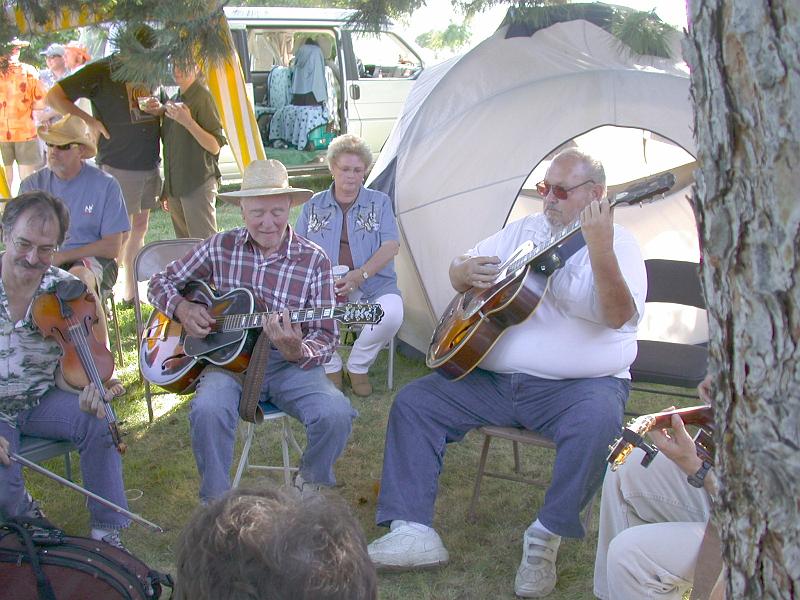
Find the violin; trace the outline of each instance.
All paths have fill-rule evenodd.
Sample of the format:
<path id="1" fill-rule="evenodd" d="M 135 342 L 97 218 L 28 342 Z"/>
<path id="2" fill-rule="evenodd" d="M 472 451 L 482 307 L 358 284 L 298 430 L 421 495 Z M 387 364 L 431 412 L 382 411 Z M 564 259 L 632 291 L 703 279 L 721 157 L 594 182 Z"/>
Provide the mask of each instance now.
<path id="1" fill-rule="evenodd" d="M 78 280 L 63 280 L 56 284 L 55 292 L 37 296 L 32 305 L 32 320 L 45 337 L 52 337 L 62 349 L 61 368 L 64 379 L 71 387 L 82 389 L 93 382 L 102 395 L 105 391 L 104 383 L 110 379 L 114 371 L 114 360 L 111 351 L 95 337 L 91 327 L 97 322 L 96 299 L 87 289 L 84 283 Z M 110 403 L 104 399 L 105 416 L 113 444 L 120 454 L 124 454 L 127 447 L 118 429 L 116 416 Z"/>
<path id="2" fill-rule="evenodd" d="M 671 427 L 671 417 L 677 413 L 685 424 L 698 426 L 698 431 L 694 439 L 696 449 L 699 457 L 713 465 L 714 460 L 715 446 L 712 435 L 714 424 L 714 410 L 709 404 L 642 415 L 630 421 L 622 432 L 622 436 L 609 446 L 610 452 L 606 460 L 611 466 L 611 470 L 615 471 L 623 464 L 634 448 L 640 448 L 646 453 L 641 462 L 642 466 L 647 467 L 659 452 L 658 448 L 647 443 L 643 437 L 645 433 L 654 429 L 665 429 Z"/>

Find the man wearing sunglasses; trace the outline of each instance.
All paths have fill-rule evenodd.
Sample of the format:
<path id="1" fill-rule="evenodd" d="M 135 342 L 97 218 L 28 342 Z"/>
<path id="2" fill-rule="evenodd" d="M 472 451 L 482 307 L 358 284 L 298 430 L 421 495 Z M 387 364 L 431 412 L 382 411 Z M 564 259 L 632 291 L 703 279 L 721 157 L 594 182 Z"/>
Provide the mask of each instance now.
<path id="1" fill-rule="evenodd" d="M 602 482 L 608 445 L 619 432 L 630 385 L 629 367 L 636 354 L 636 330 L 643 312 L 646 289 L 646 272 L 639 248 L 633 236 L 612 222 L 602 163 L 574 149 L 568 149 L 555 156 L 538 188 L 543 200 L 543 211 L 510 224 L 452 261 L 449 272 L 452 287 L 460 292 L 490 288 L 500 273 L 500 267 L 523 243 L 531 242 L 541 251 L 568 228 L 580 223 L 585 244 L 548 278 L 537 282 L 542 299 L 533 314 L 520 324 L 505 330 L 474 370 L 459 380 L 449 380 L 437 372 L 406 385 L 398 394 L 390 412 L 376 522 L 391 527 L 390 532 L 369 545 L 370 555 L 380 571 L 436 567 L 449 561 L 449 553 L 432 525 L 438 480 L 447 443 L 461 440 L 469 430 L 486 425 L 518 427 L 535 431 L 553 440 L 557 448 L 551 483 L 537 517 L 523 535 L 522 559 L 515 578 L 515 593 L 522 597 L 545 597 L 556 587 L 556 557 L 562 536 L 579 538 L 585 535 L 579 514 Z"/>
<path id="2" fill-rule="evenodd" d="M 103 295 L 114 286 L 118 269 L 117 264 L 124 237 L 131 228 L 120 186 L 114 177 L 85 162 L 96 154 L 96 147 L 84 122 L 76 116 L 68 115 L 50 127 L 40 127 L 37 133 L 46 146 L 47 166 L 25 179 L 20 186 L 20 193 L 36 190 L 46 191 L 64 201 L 70 212 L 70 224 L 64 243 L 52 257 L 53 263 L 81 279 L 98 299 L 97 306 L 98 322 L 94 329 L 99 340 L 108 345 L 108 331 L 102 305 Z"/>

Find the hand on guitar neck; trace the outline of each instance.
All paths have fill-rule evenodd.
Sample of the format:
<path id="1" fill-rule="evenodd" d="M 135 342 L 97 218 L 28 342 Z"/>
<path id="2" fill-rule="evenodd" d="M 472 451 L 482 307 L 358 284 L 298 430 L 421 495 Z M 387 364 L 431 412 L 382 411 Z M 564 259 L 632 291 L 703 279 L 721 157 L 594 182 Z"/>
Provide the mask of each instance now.
<path id="1" fill-rule="evenodd" d="M 670 417 L 670 427 L 671 431 L 666 428 L 649 430 L 648 435 L 661 453 L 671 460 L 683 471 L 688 475 L 696 473 L 703 461 L 699 456 L 694 438 L 689 434 L 681 417 L 678 413 L 674 412 Z M 670 407 L 661 412 L 675 411 L 675 407 Z"/>
<path id="2" fill-rule="evenodd" d="M 302 359 L 303 355 L 302 344 L 303 338 L 303 334 L 299 323 L 292 323 L 290 317 L 288 309 L 284 309 L 283 313 L 274 313 L 264 320 L 263 329 L 264 334 L 267 335 L 271 342 L 288 362 L 296 362 Z"/>

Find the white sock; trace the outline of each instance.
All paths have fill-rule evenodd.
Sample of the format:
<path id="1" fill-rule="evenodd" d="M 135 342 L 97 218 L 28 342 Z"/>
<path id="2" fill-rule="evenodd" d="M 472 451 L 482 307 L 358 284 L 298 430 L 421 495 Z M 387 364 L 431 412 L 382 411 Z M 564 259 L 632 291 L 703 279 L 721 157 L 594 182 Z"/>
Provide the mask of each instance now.
<path id="1" fill-rule="evenodd" d="M 406 525 L 411 527 L 422 533 L 425 533 L 433 529 L 426 525 L 419 523 L 411 521 L 399 520 L 392 520 L 390 527 L 390 532 L 401 526 Z"/>
<path id="2" fill-rule="evenodd" d="M 90 537 L 95 540 L 100 540 L 111 532 L 111 530 L 95 528 L 92 528 L 91 532 Z"/>
<path id="3" fill-rule="evenodd" d="M 561 537 L 551 531 L 545 526 L 541 522 L 538 518 L 529 526 L 528 530 L 529 529 L 535 529 L 552 537 Z"/>

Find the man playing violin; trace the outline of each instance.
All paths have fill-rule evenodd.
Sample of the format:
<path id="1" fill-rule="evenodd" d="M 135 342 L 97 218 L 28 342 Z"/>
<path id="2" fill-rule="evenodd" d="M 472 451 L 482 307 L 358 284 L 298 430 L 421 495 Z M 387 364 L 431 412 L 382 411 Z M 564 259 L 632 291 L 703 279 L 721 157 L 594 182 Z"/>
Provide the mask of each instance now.
<path id="1" fill-rule="evenodd" d="M 716 494 L 716 479 L 713 472 L 698 454 L 694 440 L 688 433 L 680 416 L 671 415 L 671 431 L 654 429 L 647 432 L 660 451 L 646 469 L 641 467 L 642 451 L 636 448 L 625 463 L 616 471 L 607 473 L 603 486 L 594 580 L 594 595 L 603 600 L 637 600 L 647 597 L 679 600 L 692 585 L 701 544 L 710 514 L 711 496 Z M 699 396 L 706 404 L 710 404 L 710 377 L 706 378 L 698 387 Z"/>
<path id="2" fill-rule="evenodd" d="M 238 288 L 248 288 L 254 296 L 256 311 L 272 313 L 264 320 L 261 335 L 268 337 L 269 349 L 265 378 L 260 386 L 261 396 L 304 424 L 308 441 L 294 485 L 301 489 L 335 485 L 334 464 L 349 439 L 352 421 L 357 415 L 346 398 L 325 375 L 322 365 L 330 359 L 336 347 L 336 327 L 331 319 L 300 325 L 289 320 L 289 310 L 331 307 L 335 305 L 331 262 L 319 247 L 296 234 L 288 223 L 291 207 L 300 205 L 311 197 L 312 191 L 289 187 L 287 171 L 277 160 L 255 160 L 244 170 L 241 190 L 219 195 L 224 199 L 240 207 L 245 226 L 215 234 L 151 279 L 148 294 L 151 303 L 170 318 L 179 321 L 188 335 L 203 338 L 210 333 L 215 320 L 204 305 L 187 300 L 180 292 L 189 282 L 200 281 L 214 286 L 220 295 Z M 205 504 L 223 495 L 230 487 L 230 475 L 243 381 L 236 373 L 208 365 L 199 377 L 189 414 L 192 445 L 201 479 L 199 494 Z"/>
<path id="3" fill-rule="evenodd" d="M 69 390 L 58 369 L 58 361 L 61 351 L 57 343 L 44 337 L 32 322 L 31 305 L 39 295 L 52 292 L 59 281 L 76 278 L 52 265 L 53 258 L 64 239 L 69 225 L 69 211 L 62 201 L 41 190 L 22 194 L 8 202 L 2 217 L 2 232 L 5 250 L 0 257 L 0 423 L 0 513 L 5 517 L 21 516 L 42 517 L 41 510 L 25 489 L 20 465 L 9 458 L 19 447 L 21 434 L 73 442 L 78 448 L 83 481 L 87 489 L 122 507 L 127 507 L 122 476 L 121 459 L 110 440 L 102 394 L 92 383 L 78 393 Z M 92 537 L 120 547 L 119 531 L 129 525 L 129 518 L 91 499 L 88 503 Z M 112 392 L 103 390 L 106 400 L 114 396 Z"/>
<path id="4" fill-rule="evenodd" d="M 500 272 L 499 267 L 526 240 L 539 247 L 579 220 L 586 244 L 549 278 L 549 286 L 535 312 L 521 324 L 508 328 L 474 370 L 455 382 L 435 373 L 407 385 L 398 394 L 389 415 L 381 487 L 376 520 L 379 525 L 391 525 L 391 532 L 369 545 L 370 554 L 379 569 L 394 570 L 433 567 L 447 562 L 450 557 L 439 535 L 432 529 L 437 483 L 447 443 L 461 440 L 469 430 L 486 425 L 511 426 L 534 430 L 554 440 L 557 447 L 551 483 L 539 514 L 523 535 L 523 553 L 514 584 L 517 596 L 540 597 L 550 594 L 556 583 L 556 555 L 562 536 L 579 538 L 585 534 L 578 514 L 601 484 L 607 447 L 619 430 L 629 391 L 629 367 L 636 354 L 636 332 L 646 296 L 646 274 L 639 247 L 632 236 L 614 223 L 606 196 L 605 173 L 601 163 L 572 148 L 555 156 L 538 188 L 544 200 L 544 212 L 514 222 L 452 261 L 449 272 L 452 287 L 459 292 L 490 287 Z"/>

